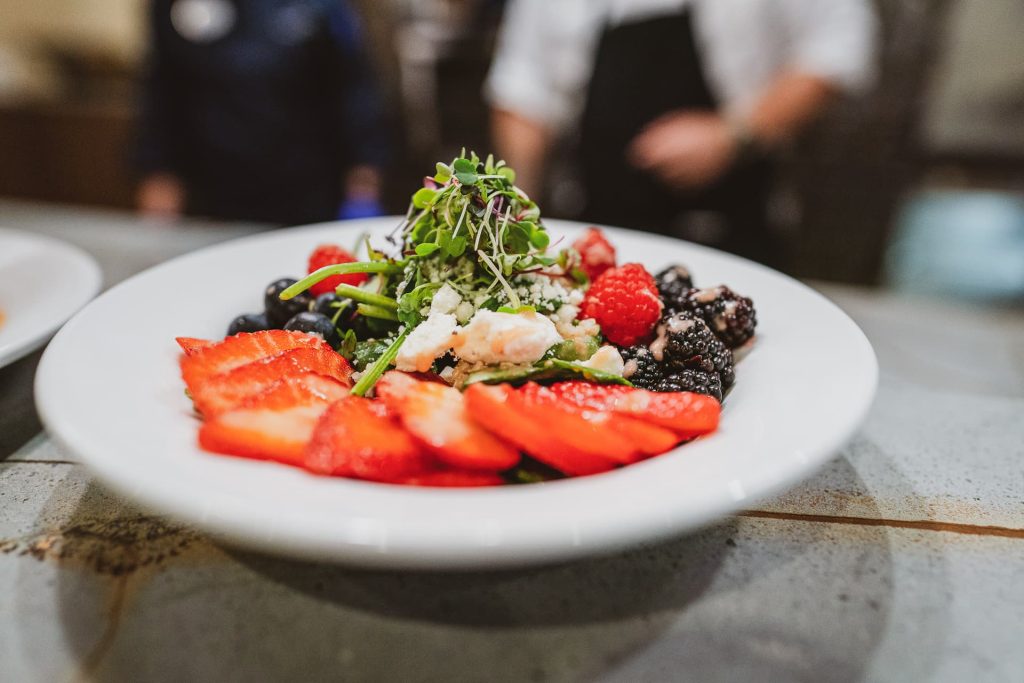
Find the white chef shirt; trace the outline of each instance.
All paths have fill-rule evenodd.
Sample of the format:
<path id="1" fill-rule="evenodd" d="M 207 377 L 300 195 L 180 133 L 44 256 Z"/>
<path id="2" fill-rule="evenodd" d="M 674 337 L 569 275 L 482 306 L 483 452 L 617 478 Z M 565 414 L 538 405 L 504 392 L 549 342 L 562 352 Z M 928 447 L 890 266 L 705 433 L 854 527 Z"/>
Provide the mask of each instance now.
<path id="1" fill-rule="evenodd" d="M 581 113 L 586 85 L 592 71 L 598 39 L 603 28 L 678 13 L 688 6 L 693 9 L 694 32 L 710 87 L 728 116 L 742 116 L 752 109 L 763 92 L 785 69 L 823 78 L 844 91 L 859 90 L 870 83 L 873 73 L 873 51 L 876 29 L 875 16 L 867 0 L 512 0 L 507 8 L 491 70 L 485 84 L 485 95 L 492 106 L 519 114 L 558 131 L 572 124 Z M 671 68 L 665 68 L 666 87 L 671 79 Z"/>

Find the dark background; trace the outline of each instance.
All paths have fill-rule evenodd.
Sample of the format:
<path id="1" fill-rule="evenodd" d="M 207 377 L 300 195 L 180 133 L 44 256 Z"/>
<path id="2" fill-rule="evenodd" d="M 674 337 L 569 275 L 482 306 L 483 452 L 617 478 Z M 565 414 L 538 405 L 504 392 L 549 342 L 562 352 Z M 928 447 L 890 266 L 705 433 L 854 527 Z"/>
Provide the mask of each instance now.
<path id="1" fill-rule="evenodd" d="M 868 284 L 879 280 L 884 248 L 908 199 L 933 188 L 989 189 L 1016 194 L 1024 190 L 1024 7 L 1018 0 L 875 0 L 883 27 L 880 79 L 868 94 L 834 109 L 790 154 L 776 192 L 772 213 L 780 235 L 794 246 L 790 270 L 798 276 Z M 0 28 L 0 196 L 52 202 L 131 208 L 135 183 L 128 162 L 135 121 L 135 88 L 144 47 L 144 0 L 7 0 Z M 386 184 L 386 209 L 403 212 L 410 190 L 436 160 L 452 156 L 461 146 L 488 151 L 487 110 L 479 95 L 500 14 L 499 1 L 359 0 L 378 68 L 395 120 L 399 152 Z M 563 213 L 556 200 L 546 206 L 548 216 Z"/>

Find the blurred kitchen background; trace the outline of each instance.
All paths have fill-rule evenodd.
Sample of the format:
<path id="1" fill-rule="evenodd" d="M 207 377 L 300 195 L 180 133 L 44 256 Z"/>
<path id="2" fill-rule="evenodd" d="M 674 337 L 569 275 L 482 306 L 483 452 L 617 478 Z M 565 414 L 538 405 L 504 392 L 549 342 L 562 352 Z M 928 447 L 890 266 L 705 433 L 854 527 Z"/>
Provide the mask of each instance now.
<path id="1" fill-rule="evenodd" d="M 1018 0 L 875 0 L 881 28 L 880 76 L 868 92 L 835 106 L 787 156 L 771 198 L 773 229 L 793 246 L 786 269 L 799 277 L 868 284 L 885 282 L 904 289 L 942 292 L 996 302 L 1020 301 L 1024 293 L 1024 36 L 1024 4 Z M 0 0 L 0 225 L 5 206 L 29 202 L 134 209 L 136 180 L 132 164 L 140 75 L 147 49 L 147 0 Z M 412 190 L 437 159 L 451 158 L 462 147 L 491 150 L 487 106 L 481 95 L 504 5 L 500 0 L 352 0 L 363 21 L 394 142 L 383 184 L 383 209 L 400 214 Z M 545 214 L 571 216 L 574 207 L 552 193 Z"/>

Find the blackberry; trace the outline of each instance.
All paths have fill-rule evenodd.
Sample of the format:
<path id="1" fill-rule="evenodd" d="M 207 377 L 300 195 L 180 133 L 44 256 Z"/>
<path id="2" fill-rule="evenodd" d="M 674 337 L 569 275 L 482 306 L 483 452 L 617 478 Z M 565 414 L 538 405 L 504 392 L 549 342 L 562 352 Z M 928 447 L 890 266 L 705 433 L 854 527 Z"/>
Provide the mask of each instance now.
<path id="1" fill-rule="evenodd" d="M 622 375 L 635 386 L 649 390 L 654 390 L 658 383 L 664 380 L 666 367 L 662 364 L 657 362 L 647 346 L 641 344 L 630 347 L 620 349 L 620 354 L 626 364 Z"/>
<path id="2" fill-rule="evenodd" d="M 665 306 L 666 311 L 675 312 L 686 309 L 684 304 L 687 292 L 694 287 L 689 269 L 679 263 L 665 268 L 656 275 L 655 279 L 659 294 Z"/>
<path id="3" fill-rule="evenodd" d="M 708 356 L 715 370 L 718 374 L 720 378 L 723 390 L 727 389 L 732 386 L 735 381 L 735 370 L 733 353 L 725 344 L 721 339 L 716 338 L 709 347 Z"/>
<path id="4" fill-rule="evenodd" d="M 688 311 L 665 317 L 656 329 L 656 338 L 649 346 L 640 345 L 619 349 L 626 364 L 624 374 L 635 386 L 654 391 L 690 391 L 710 395 L 721 401 L 724 390 L 729 388 L 735 381 L 734 361 L 732 353 L 722 340 L 718 339 L 703 320 Z"/>
<path id="5" fill-rule="evenodd" d="M 663 378 L 652 387 L 652 391 L 667 392 L 694 392 L 714 397 L 720 403 L 723 399 L 723 387 L 721 379 L 717 373 L 693 369 L 689 369 Z"/>
<path id="6" fill-rule="evenodd" d="M 656 361 L 665 365 L 667 374 L 693 368 L 711 372 L 715 370 L 714 363 L 710 355 L 711 346 L 715 340 L 715 336 L 704 321 L 689 312 L 682 312 L 664 317 L 655 329 L 656 336 L 649 346 L 650 351 Z"/>
<path id="7" fill-rule="evenodd" d="M 754 335 L 756 324 L 756 312 L 751 299 L 740 295 L 723 285 L 717 287 L 702 289 L 690 289 L 685 297 L 685 308 L 703 319 L 715 334 L 731 349 L 739 347 Z"/>

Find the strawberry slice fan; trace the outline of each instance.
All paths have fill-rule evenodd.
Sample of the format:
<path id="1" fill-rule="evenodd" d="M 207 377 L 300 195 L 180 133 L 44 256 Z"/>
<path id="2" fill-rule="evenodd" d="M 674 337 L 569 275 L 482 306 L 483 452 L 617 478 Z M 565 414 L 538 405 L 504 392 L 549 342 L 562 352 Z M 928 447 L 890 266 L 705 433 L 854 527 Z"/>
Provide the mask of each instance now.
<path id="1" fill-rule="evenodd" d="M 656 393 L 624 386 L 571 381 L 545 386 L 530 382 L 522 386 L 473 384 L 464 391 L 398 371 L 386 372 L 377 384 L 375 400 L 350 395 L 352 371 L 346 360 L 313 335 L 276 330 L 235 335 L 219 342 L 179 337 L 181 373 L 203 422 L 198 433 L 201 447 L 215 453 L 280 462 L 323 475 L 346 477 L 384 483 L 441 487 L 491 486 L 506 483 L 502 475 L 521 464 L 522 453 L 567 477 L 601 473 L 666 452 L 682 442 L 716 429 L 720 405 L 711 397 L 684 392 Z"/>

